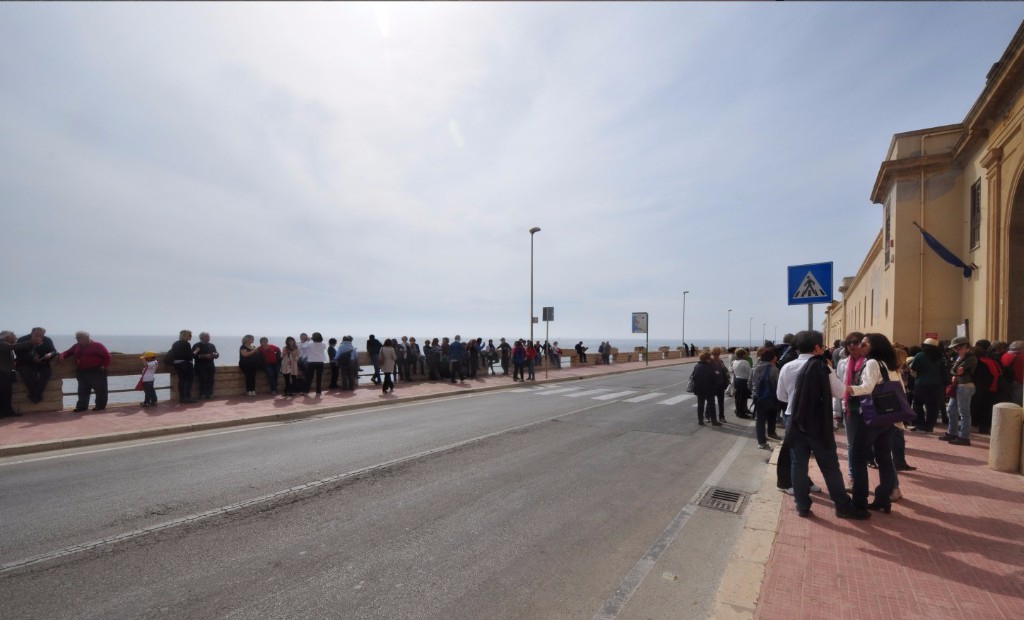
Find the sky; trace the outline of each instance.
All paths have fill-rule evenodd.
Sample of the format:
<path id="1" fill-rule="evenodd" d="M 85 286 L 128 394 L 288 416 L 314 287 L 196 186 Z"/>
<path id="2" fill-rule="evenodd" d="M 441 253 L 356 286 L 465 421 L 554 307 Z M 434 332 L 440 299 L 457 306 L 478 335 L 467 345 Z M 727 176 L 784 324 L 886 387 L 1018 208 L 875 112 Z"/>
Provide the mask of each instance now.
<path id="1" fill-rule="evenodd" d="M 0 4 L 0 198 L 5 266 L 0 273 L 0 328 L 22 333 L 38 324 L 59 335 L 81 329 L 104 334 L 283 333 L 529 336 L 531 265 L 535 316 L 553 306 L 552 337 L 631 338 L 631 313 L 648 312 L 651 339 L 683 338 L 683 291 L 686 340 L 768 338 L 807 327 L 807 306 L 787 306 L 787 266 L 832 261 L 836 281 L 856 273 L 881 226 L 881 210 L 868 196 L 894 133 L 961 122 L 984 87 L 985 77 L 1024 19 L 1024 3 L 571 3 L 107 4 Z"/>

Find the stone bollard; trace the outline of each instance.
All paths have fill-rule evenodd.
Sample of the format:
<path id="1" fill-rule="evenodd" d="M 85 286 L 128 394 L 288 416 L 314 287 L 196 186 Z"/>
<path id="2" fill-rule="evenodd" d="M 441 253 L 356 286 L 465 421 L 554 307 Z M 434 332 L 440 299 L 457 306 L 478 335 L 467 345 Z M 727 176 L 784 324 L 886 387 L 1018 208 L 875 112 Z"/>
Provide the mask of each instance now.
<path id="1" fill-rule="evenodd" d="M 1021 453 L 1022 439 L 1024 432 L 1024 409 L 1019 405 L 1011 403 L 999 403 L 993 407 L 990 445 L 988 459 L 988 466 L 995 471 L 1006 472 L 1020 472 L 1024 463 L 1024 458 Z"/>

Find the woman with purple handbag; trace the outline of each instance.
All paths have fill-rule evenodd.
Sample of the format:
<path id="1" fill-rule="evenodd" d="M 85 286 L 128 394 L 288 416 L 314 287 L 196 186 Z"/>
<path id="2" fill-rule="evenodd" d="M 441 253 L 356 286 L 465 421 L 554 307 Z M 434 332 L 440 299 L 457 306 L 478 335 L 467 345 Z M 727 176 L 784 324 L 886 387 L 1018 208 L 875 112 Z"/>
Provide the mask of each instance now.
<path id="1" fill-rule="evenodd" d="M 901 410 L 906 404 L 905 393 L 900 404 L 898 395 L 903 386 L 897 381 L 890 381 L 890 374 L 898 379 L 898 365 L 894 348 L 886 336 L 876 333 L 867 333 L 861 341 L 861 353 L 867 360 L 854 378 L 856 385 L 847 385 L 847 394 L 858 398 L 848 398 L 850 414 L 848 418 L 853 483 L 852 500 L 855 507 L 891 512 L 892 493 L 897 484 L 897 475 L 892 456 L 893 441 L 895 431 L 894 424 L 900 417 Z M 867 504 L 868 480 L 867 465 L 872 449 L 877 463 L 880 481 L 875 490 L 873 503 Z"/>

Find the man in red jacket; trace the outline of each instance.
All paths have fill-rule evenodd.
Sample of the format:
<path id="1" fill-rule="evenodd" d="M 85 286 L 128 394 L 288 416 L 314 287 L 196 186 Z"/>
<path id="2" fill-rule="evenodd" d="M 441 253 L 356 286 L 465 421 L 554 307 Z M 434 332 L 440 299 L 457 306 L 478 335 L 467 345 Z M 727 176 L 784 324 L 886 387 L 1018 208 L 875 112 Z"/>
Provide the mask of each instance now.
<path id="1" fill-rule="evenodd" d="M 78 397 L 75 412 L 87 411 L 91 392 L 95 390 L 95 411 L 100 411 L 106 408 L 108 396 L 107 371 L 111 361 L 110 353 L 102 344 L 91 340 L 90 334 L 84 331 L 80 331 L 75 334 L 76 344 L 58 356 L 58 361 L 74 356 L 76 360 L 76 377 L 78 384 Z"/>

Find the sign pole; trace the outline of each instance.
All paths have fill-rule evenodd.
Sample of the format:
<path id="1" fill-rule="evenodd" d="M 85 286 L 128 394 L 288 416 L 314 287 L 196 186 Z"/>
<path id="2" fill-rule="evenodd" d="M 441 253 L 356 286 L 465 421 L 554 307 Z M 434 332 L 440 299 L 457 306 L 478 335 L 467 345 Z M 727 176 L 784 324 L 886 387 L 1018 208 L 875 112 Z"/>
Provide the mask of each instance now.
<path id="1" fill-rule="evenodd" d="M 808 304 L 807 309 L 808 307 L 808 330 L 811 331 L 813 330 L 813 304 Z"/>
<path id="2" fill-rule="evenodd" d="M 649 344 L 649 323 L 648 328 L 646 335 L 645 360 L 645 367 L 649 366 L 649 359 L 650 355 Z"/>
<path id="3" fill-rule="evenodd" d="M 550 321 L 546 321 L 546 337 L 545 356 L 549 359 L 545 360 L 545 379 L 549 378 L 548 377 L 548 373 L 550 365 L 550 341 L 549 335 Z"/>

